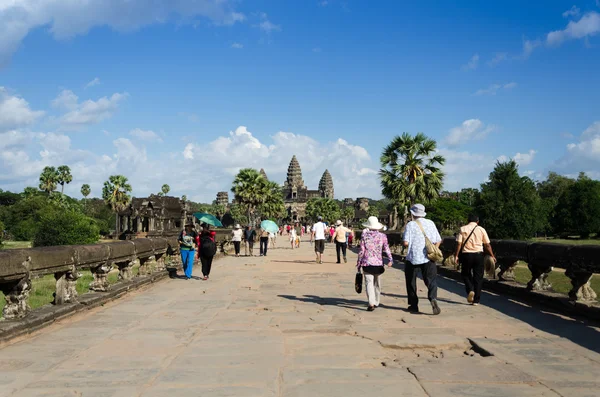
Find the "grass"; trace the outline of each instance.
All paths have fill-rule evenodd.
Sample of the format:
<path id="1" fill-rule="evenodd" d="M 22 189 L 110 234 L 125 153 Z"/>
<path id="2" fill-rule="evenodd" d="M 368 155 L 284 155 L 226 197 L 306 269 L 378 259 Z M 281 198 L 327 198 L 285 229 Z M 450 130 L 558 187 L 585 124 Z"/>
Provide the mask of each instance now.
<path id="1" fill-rule="evenodd" d="M 572 287 L 570 279 L 569 279 L 560 268 L 550 272 L 547 280 L 552 286 L 552 290 L 555 292 L 567 295 Z M 523 284 L 527 284 L 531 278 L 531 273 L 526 265 L 520 264 L 515 269 L 516 281 Z M 600 278 L 596 275 L 592 277 L 591 286 L 598 296 L 600 297 Z"/>
<path id="2" fill-rule="evenodd" d="M 33 280 L 30 294 L 28 302 L 32 309 L 36 309 L 51 303 L 54 299 L 53 294 L 55 291 L 56 282 L 53 275 L 47 275 Z M 89 292 L 89 286 L 93 279 L 92 273 L 88 270 L 81 271 L 81 277 L 77 280 L 76 289 L 79 295 L 82 295 Z M 118 270 L 113 270 L 108 275 L 108 280 L 110 284 L 114 284 L 118 282 Z M 5 304 L 4 294 L 0 291 L 0 317 Z M 139 265 L 135 265 L 133 268 L 133 273 L 135 277 L 139 272 Z"/>
<path id="3" fill-rule="evenodd" d="M 32 242 L 30 241 L 4 241 L 0 247 L 0 249 L 18 249 L 31 248 L 32 246 Z"/>

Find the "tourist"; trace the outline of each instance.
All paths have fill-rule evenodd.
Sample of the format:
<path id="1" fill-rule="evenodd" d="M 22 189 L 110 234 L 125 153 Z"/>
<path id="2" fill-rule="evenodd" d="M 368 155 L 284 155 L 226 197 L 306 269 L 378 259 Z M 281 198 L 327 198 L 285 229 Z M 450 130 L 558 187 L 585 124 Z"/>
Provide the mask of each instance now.
<path id="1" fill-rule="evenodd" d="M 494 262 L 496 261 L 487 232 L 483 227 L 479 226 L 479 216 L 472 214 L 468 218 L 468 224 L 460 228 L 460 231 L 457 236 L 457 246 L 455 256 L 455 264 L 461 263 L 461 274 L 464 282 L 467 295 L 467 301 L 473 305 L 478 305 L 480 302 L 484 273 L 484 252 L 491 257 Z"/>
<path id="2" fill-rule="evenodd" d="M 275 248 L 276 236 L 276 234 L 272 232 L 269 232 L 269 246 L 273 249 Z"/>
<path id="3" fill-rule="evenodd" d="M 348 245 L 351 249 L 353 246 L 354 236 L 354 232 L 352 228 L 348 228 L 349 230 L 347 239 L 348 241 Z"/>
<path id="4" fill-rule="evenodd" d="M 245 253 L 247 257 L 249 251 L 251 257 L 252 255 L 253 257 L 253 245 L 255 241 L 256 237 L 256 231 L 252 228 L 251 224 L 250 226 L 249 224 L 244 232 L 245 248 Z"/>
<path id="5" fill-rule="evenodd" d="M 235 252 L 235 256 L 238 257 L 240 256 L 240 250 L 241 242 L 243 238 L 243 230 L 242 230 L 240 225 L 236 224 L 233 231 L 232 232 L 232 237 L 231 241 L 233 242 Z"/>
<path id="6" fill-rule="evenodd" d="M 290 234 L 291 226 L 288 224 L 286 227 L 287 232 L 288 236 Z"/>
<path id="7" fill-rule="evenodd" d="M 296 229 L 294 226 L 290 231 L 290 238 L 289 238 L 291 245 L 291 247 L 293 250 L 296 244 L 296 240 L 297 234 Z"/>
<path id="8" fill-rule="evenodd" d="M 185 277 L 188 281 L 192 276 L 192 272 L 195 256 L 195 247 L 199 246 L 200 242 L 198 233 L 195 231 L 195 227 L 193 223 L 188 223 L 180 234 L 178 239 L 182 261 L 182 265 Z"/>
<path id="9" fill-rule="evenodd" d="M 368 300 L 368 311 L 372 311 L 379 306 L 380 302 L 381 288 L 381 276 L 384 272 L 384 268 L 382 252 L 384 251 L 388 259 L 388 267 L 392 267 L 393 259 L 386 235 L 380 232 L 383 226 L 376 217 L 372 216 L 368 218 L 368 222 L 362 225 L 366 228 L 362 232 L 357 264 L 358 273 L 362 270 L 365 279 L 366 293 Z M 339 230 L 343 226 L 338 226 Z"/>
<path id="10" fill-rule="evenodd" d="M 325 234 L 326 226 L 322 221 L 322 217 L 318 215 L 318 222 L 313 225 L 312 229 L 311 242 L 315 241 L 314 242 L 314 247 L 316 255 L 316 263 L 323 264 L 322 257 L 324 252 L 325 244 Z"/>
<path id="11" fill-rule="evenodd" d="M 215 231 L 210 230 L 210 225 L 206 224 L 202 224 L 202 231 L 200 235 L 200 246 L 198 251 L 198 255 L 200 259 L 202 267 L 203 279 L 208 280 L 210 273 L 214 256 L 217 250 L 215 241 L 216 233 Z"/>
<path id="12" fill-rule="evenodd" d="M 339 264 L 341 263 L 340 253 L 342 253 L 344 263 L 347 263 L 347 259 L 346 255 L 347 249 L 347 238 L 350 230 L 343 226 L 342 220 L 336 220 L 336 228 L 332 237 L 332 242 L 335 242 L 336 247 L 337 261 L 336 263 Z"/>
<path id="13" fill-rule="evenodd" d="M 267 231 L 263 229 L 261 229 L 260 236 L 260 256 L 267 256 L 268 247 L 269 241 L 269 237 L 270 233 Z"/>
<path id="14" fill-rule="evenodd" d="M 437 316 L 441 312 L 437 300 L 437 264 L 427 258 L 426 244 L 425 235 L 434 244 L 439 247 L 442 240 L 435 225 L 431 220 L 425 219 L 426 214 L 425 207 L 421 204 L 415 204 L 409 209 L 413 220 L 406 225 L 403 238 L 404 246 L 408 248 L 405 263 L 405 275 L 408 300 L 409 305 L 408 310 L 413 313 L 418 313 L 418 299 L 416 285 L 417 269 L 420 269 L 424 281 L 428 289 L 428 298 L 432 306 L 433 314 Z"/>

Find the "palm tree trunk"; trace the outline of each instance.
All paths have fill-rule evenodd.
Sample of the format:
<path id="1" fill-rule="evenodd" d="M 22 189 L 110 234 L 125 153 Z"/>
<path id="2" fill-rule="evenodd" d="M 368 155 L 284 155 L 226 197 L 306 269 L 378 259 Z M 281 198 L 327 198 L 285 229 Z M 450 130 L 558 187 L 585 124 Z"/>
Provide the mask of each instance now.
<path id="1" fill-rule="evenodd" d="M 61 194 L 64 194 L 64 184 L 61 184 Z"/>

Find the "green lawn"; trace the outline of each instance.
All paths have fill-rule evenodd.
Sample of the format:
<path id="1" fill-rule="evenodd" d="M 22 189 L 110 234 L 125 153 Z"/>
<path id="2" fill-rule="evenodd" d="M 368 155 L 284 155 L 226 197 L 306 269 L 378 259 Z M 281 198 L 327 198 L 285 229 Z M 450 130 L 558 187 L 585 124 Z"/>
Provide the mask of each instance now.
<path id="1" fill-rule="evenodd" d="M 569 279 L 560 268 L 551 272 L 548 277 L 548 282 L 552 285 L 552 289 L 556 292 L 567 295 L 572 287 L 570 279 Z M 526 265 L 518 265 L 515 269 L 516 281 L 523 284 L 527 284 L 531 278 L 531 273 Z M 600 275 L 593 275 L 591 282 L 591 286 L 600 298 Z"/>
<path id="2" fill-rule="evenodd" d="M 573 245 L 600 245 L 600 238 L 596 237 L 597 238 L 581 239 L 576 238 L 564 239 L 555 239 L 551 238 L 547 239 L 541 238 L 536 238 L 532 240 L 535 242 L 542 242 L 555 243 Z"/>
<path id="3" fill-rule="evenodd" d="M 30 241 L 4 241 L 0 247 L 0 249 L 14 249 L 31 248 L 32 246 L 32 242 Z"/>

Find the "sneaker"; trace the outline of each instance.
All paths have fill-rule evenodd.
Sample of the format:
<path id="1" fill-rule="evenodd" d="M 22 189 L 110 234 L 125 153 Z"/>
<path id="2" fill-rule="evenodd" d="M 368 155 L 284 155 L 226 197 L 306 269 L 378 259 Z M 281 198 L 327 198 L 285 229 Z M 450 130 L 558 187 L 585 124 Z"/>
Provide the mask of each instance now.
<path id="1" fill-rule="evenodd" d="M 439 315 L 441 312 L 441 310 L 438 305 L 437 300 L 432 300 L 431 303 L 434 316 L 435 315 Z"/>
<path id="2" fill-rule="evenodd" d="M 343 259 L 345 264 L 346 262 L 347 264 L 347 258 L 345 257 Z"/>
<path id="3" fill-rule="evenodd" d="M 342 262 L 337 261 L 336 264 L 340 264 Z"/>
<path id="4" fill-rule="evenodd" d="M 480 304 L 477 302 L 472 303 L 473 306 L 477 306 Z"/>
<path id="5" fill-rule="evenodd" d="M 373 311 L 375 310 L 375 306 L 368 306 L 367 311 Z"/>
<path id="6" fill-rule="evenodd" d="M 470 291 L 468 294 L 467 299 L 468 303 L 473 303 L 474 301 L 474 291 Z"/>
<path id="7" fill-rule="evenodd" d="M 412 305 L 408 307 L 408 311 L 411 313 L 419 313 L 419 309 L 418 306 Z"/>

